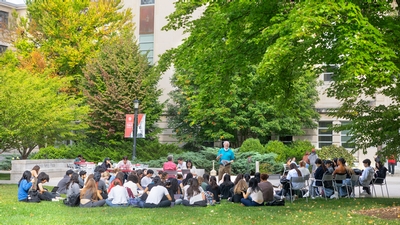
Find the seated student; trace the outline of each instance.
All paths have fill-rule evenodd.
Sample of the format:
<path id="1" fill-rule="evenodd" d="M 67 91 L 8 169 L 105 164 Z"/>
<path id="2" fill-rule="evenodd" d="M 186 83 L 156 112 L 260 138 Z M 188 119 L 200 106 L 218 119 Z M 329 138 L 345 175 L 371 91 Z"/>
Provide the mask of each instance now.
<path id="1" fill-rule="evenodd" d="M 55 202 L 56 194 L 54 193 L 48 192 L 48 190 L 43 187 L 44 184 L 49 181 L 49 175 L 43 172 L 41 172 L 40 174 L 39 172 L 38 178 L 37 189 L 39 193 L 39 198 L 42 200 L 46 201 L 50 201 L 54 200 Z"/>
<path id="2" fill-rule="evenodd" d="M 66 204 L 71 205 L 71 206 L 76 204 L 75 200 L 78 200 L 78 196 L 80 196 L 80 185 L 79 176 L 77 173 L 73 173 L 69 182 L 68 184 L 67 182 L 67 193 Z M 77 203 L 79 203 L 78 201 Z"/>
<path id="3" fill-rule="evenodd" d="M 66 173 L 66 175 L 59 181 L 57 186 L 58 188 L 58 189 L 57 193 L 64 194 L 66 194 L 66 190 L 67 184 L 70 180 L 71 175 L 75 172 L 72 170 L 67 170 Z"/>
<path id="4" fill-rule="evenodd" d="M 337 166 L 333 172 L 332 175 L 336 176 L 337 175 L 346 175 L 347 178 L 347 176 L 348 170 L 346 169 L 345 162 L 346 162 L 344 158 L 340 158 L 336 159 L 336 164 Z M 340 197 L 344 197 L 348 195 L 348 191 L 346 185 L 346 181 L 336 180 L 336 182 L 335 183 L 339 185 L 335 185 L 338 187 Z"/>
<path id="5" fill-rule="evenodd" d="M 144 176 L 141 180 L 141 186 L 144 188 L 148 186 L 148 183 L 149 185 L 152 181 L 152 177 L 154 173 L 154 171 L 150 169 L 147 172 L 146 176 Z"/>
<path id="6" fill-rule="evenodd" d="M 182 204 L 185 206 L 207 206 L 206 198 L 205 195 L 204 191 L 200 186 L 197 179 L 193 178 L 189 181 L 190 185 L 185 186 L 184 197 Z"/>
<path id="7" fill-rule="evenodd" d="M 315 199 L 315 197 L 319 197 L 320 195 L 318 188 L 322 186 L 322 182 L 321 181 L 326 170 L 325 165 L 323 164 L 321 159 L 317 158 L 315 161 L 316 169 L 314 173 L 314 177 L 315 179 L 311 184 L 309 188 L 309 192 L 312 199 Z"/>
<path id="8" fill-rule="evenodd" d="M 250 174 L 247 173 L 243 175 L 243 177 L 245 180 L 247 184 L 248 185 L 249 185 L 249 181 L 251 177 Z"/>
<path id="9" fill-rule="evenodd" d="M 215 176 L 211 176 L 210 179 L 209 185 L 206 187 L 206 191 L 211 192 L 213 195 L 213 199 L 214 203 L 220 204 L 220 197 L 221 193 L 220 188 L 217 183 L 217 180 Z"/>
<path id="10" fill-rule="evenodd" d="M 223 178 L 223 181 L 220 185 L 221 193 L 221 199 L 229 199 L 227 198 L 232 197 L 231 194 L 230 190 L 233 186 L 234 188 L 234 184 L 231 180 L 231 176 L 229 174 L 225 174 Z"/>
<path id="11" fill-rule="evenodd" d="M 115 183 L 114 182 L 115 180 L 119 180 L 119 181 L 121 184 L 122 186 L 125 182 L 124 181 L 125 173 L 121 172 L 118 172 L 115 177 L 115 179 L 111 183 L 108 188 L 108 191 L 106 192 L 110 193 L 111 189 L 113 188 Z"/>
<path id="12" fill-rule="evenodd" d="M 175 204 L 179 204 L 181 202 L 182 192 L 182 191 L 178 183 L 178 180 L 175 178 L 169 178 L 165 183 L 165 187 L 166 187 L 169 193 L 172 198 L 172 202 L 175 202 Z"/>
<path id="13" fill-rule="evenodd" d="M 35 165 L 32 169 L 31 171 L 32 177 L 36 177 L 36 179 L 39 173 L 40 169 L 41 168 L 37 165 Z"/>
<path id="14" fill-rule="evenodd" d="M 386 176 L 388 169 L 380 162 L 376 162 L 375 172 L 374 176 L 373 183 L 380 184 L 382 184 Z"/>
<path id="15" fill-rule="evenodd" d="M 129 174 L 127 183 L 126 181 L 123 187 L 129 188 L 135 196 L 138 194 L 138 189 L 142 190 L 144 189 L 140 186 L 139 181 L 137 175 L 133 174 Z"/>
<path id="16" fill-rule="evenodd" d="M 330 197 L 331 199 L 338 198 L 337 193 L 335 193 L 334 188 L 334 183 L 331 181 L 325 181 L 324 184 L 324 191 L 323 195 L 327 197 Z M 326 170 L 324 174 L 328 175 L 332 175 L 334 171 L 333 165 L 334 167 L 334 162 L 330 160 L 325 160 L 324 163 Z"/>
<path id="17" fill-rule="evenodd" d="M 78 176 L 79 184 L 80 188 L 83 188 L 85 179 L 86 177 L 87 172 L 82 170 L 82 171 L 79 172 L 79 178 Z"/>
<path id="18" fill-rule="evenodd" d="M 105 201 L 97 190 L 96 183 L 94 179 L 92 178 L 88 178 L 87 183 L 86 181 L 85 187 L 81 190 L 80 195 L 80 207 L 94 207 L 103 206 L 105 203 Z"/>
<path id="19" fill-rule="evenodd" d="M 298 169 L 296 164 L 295 163 L 291 163 L 289 169 L 288 174 L 286 178 L 289 183 L 291 179 L 293 177 L 302 177 L 301 171 Z M 295 189 L 299 189 L 304 187 L 306 183 L 302 182 L 292 182 L 292 187 Z M 285 184 L 282 190 L 282 196 L 285 196 L 290 193 L 290 184 Z"/>
<path id="20" fill-rule="evenodd" d="M 106 200 L 106 204 L 110 206 L 111 207 L 124 207 L 128 206 L 128 200 L 129 198 L 128 193 L 126 188 L 122 186 L 121 181 L 118 179 L 116 179 L 112 182 L 114 183 L 113 186 L 114 186 L 111 190 L 108 195 L 108 197 Z"/>
<path id="21" fill-rule="evenodd" d="M 269 202 L 274 200 L 274 189 L 272 184 L 268 181 L 269 176 L 270 175 L 262 173 L 260 177 L 261 181 L 258 185 L 260 189 L 263 194 L 264 203 L 265 202 Z"/>
<path id="22" fill-rule="evenodd" d="M 236 203 L 240 203 L 242 198 L 244 198 L 244 196 L 243 192 L 246 193 L 248 186 L 245 180 L 244 179 L 240 179 L 237 183 L 233 188 L 233 195 L 229 200 L 232 202 Z"/>
<path id="23" fill-rule="evenodd" d="M 92 178 L 95 182 L 97 188 L 98 194 L 102 196 L 102 199 L 107 199 L 108 197 L 108 193 L 106 185 L 104 181 L 102 180 L 101 179 L 101 173 L 99 172 L 95 172 L 94 174 L 90 174 L 87 180 L 89 180 L 89 178 Z"/>
<path id="24" fill-rule="evenodd" d="M 299 168 L 298 168 L 300 171 L 303 177 L 307 177 L 305 176 L 310 175 L 310 173 L 309 169 L 306 168 L 306 163 L 304 161 L 300 161 L 299 164 Z"/>
<path id="25" fill-rule="evenodd" d="M 203 179 L 203 183 L 202 181 L 201 185 L 203 189 L 203 190 L 207 190 L 206 189 L 209 184 L 210 176 L 208 173 L 205 173 L 202 175 Z"/>
<path id="26" fill-rule="evenodd" d="M 187 160 L 186 163 L 187 170 L 188 169 L 190 170 L 190 174 L 191 172 L 195 178 L 197 176 L 196 172 L 196 168 L 193 164 L 191 160 Z"/>
<path id="27" fill-rule="evenodd" d="M 32 175 L 30 171 L 26 170 L 23 174 L 19 182 L 18 183 L 18 201 L 21 201 L 28 202 L 28 193 L 31 187 L 32 187 L 32 183 L 31 181 Z"/>
<path id="28" fill-rule="evenodd" d="M 148 193 L 148 195 L 144 203 L 142 200 L 139 204 L 140 207 L 145 208 L 167 207 L 170 207 L 172 199 L 168 191 L 163 185 L 160 178 L 158 177 L 159 176 L 155 177 L 153 181 L 154 185 Z M 162 200 L 164 196 L 168 199 L 166 200 Z"/>
<path id="29" fill-rule="evenodd" d="M 242 192 L 244 196 L 241 200 L 241 203 L 245 206 L 262 206 L 264 201 L 262 192 L 261 191 L 258 185 L 258 183 L 256 179 L 255 178 L 251 178 L 249 181 L 249 187 L 247 190 L 247 192 L 243 191 Z"/>
<path id="30" fill-rule="evenodd" d="M 108 157 L 107 156 L 99 167 L 101 168 L 105 171 L 107 171 L 107 170 L 112 168 L 111 159 Z"/>
<path id="31" fill-rule="evenodd" d="M 371 161 L 368 159 L 364 159 L 363 162 L 365 168 L 362 172 L 361 176 L 359 178 L 359 182 L 362 187 L 363 185 L 363 190 L 364 190 L 360 195 L 370 196 L 371 195 L 370 186 L 369 186 L 373 178 L 374 174 L 374 169 L 369 165 L 371 165 Z"/>
<path id="32" fill-rule="evenodd" d="M 183 179 L 180 185 L 180 186 L 183 192 L 183 190 L 184 186 L 188 185 L 188 181 L 192 178 L 193 178 L 193 174 L 192 173 L 188 173 L 185 178 L 186 179 Z"/>
<path id="33" fill-rule="evenodd" d="M 81 169 L 80 164 L 82 160 L 83 159 L 81 155 L 78 155 L 75 159 L 74 161 L 75 169 L 80 169 L 80 167 Z"/>

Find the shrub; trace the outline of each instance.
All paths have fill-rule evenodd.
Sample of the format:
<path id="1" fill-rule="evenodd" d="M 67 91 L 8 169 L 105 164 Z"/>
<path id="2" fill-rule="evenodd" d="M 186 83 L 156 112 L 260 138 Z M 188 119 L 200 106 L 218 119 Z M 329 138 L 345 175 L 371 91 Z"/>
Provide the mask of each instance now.
<path id="1" fill-rule="evenodd" d="M 252 151 L 253 152 L 264 153 L 266 152 L 264 146 L 261 144 L 259 139 L 249 138 L 244 141 L 239 150 L 241 152 L 248 152 Z"/>
<path id="2" fill-rule="evenodd" d="M 287 157 L 285 158 L 291 157 L 291 158 L 295 157 L 296 158 L 296 162 L 300 162 L 302 159 L 304 155 L 307 151 L 311 153 L 311 149 L 315 147 L 309 141 L 305 140 L 297 140 L 293 142 L 291 143 L 293 144 L 289 145 L 289 150 L 287 153 Z"/>
<path id="3" fill-rule="evenodd" d="M 0 170 L 11 170 L 11 161 L 15 159 L 21 159 L 21 155 L 4 155 L 4 159 L 3 160 L 0 164 Z"/>
<path id="4" fill-rule="evenodd" d="M 292 156 L 291 156 L 287 153 L 290 151 L 288 146 L 284 145 L 283 142 L 275 140 L 276 141 L 270 141 L 266 144 L 265 148 L 267 153 L 275 153 L 277 156 L 275 160 L 277 161 L 275 162 L 286 162 L 287 157 L 294 157 Z"/>
<path id="5" fill-rule="evenodd" d="M 317 152 L 316 152 L 319 158 L 324 159 L 330 159 L 339 158 L 341 157 L 345 159 L 348 166 L 353 166 L 355 159 L 351 152 L 350 152 L 342 146 L 331 145 L 329 146 L 323 146 L 321 150 L 317 150 Z"/>

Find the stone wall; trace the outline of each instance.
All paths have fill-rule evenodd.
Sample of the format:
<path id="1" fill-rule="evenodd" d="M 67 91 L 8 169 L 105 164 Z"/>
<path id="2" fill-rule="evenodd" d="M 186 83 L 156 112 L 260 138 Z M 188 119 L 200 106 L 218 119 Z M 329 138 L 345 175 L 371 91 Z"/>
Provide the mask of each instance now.
<path id="1" fill-rule="evenodd" d="M 63 177 L 68 169 L 67 163 L 68 164 L 73 164 L 74 160 L 75 159 L 43 159 L 39 160 L 12 160 L 12 164 L 10 176 L 10 181 L 13 182 L 18 182 L 21 178 L 24 171 L 27 170 L 31 171 L 34 166 L 36 165 L 40 166 L 40 172 L 44 172 L 48 174 L 51 180 L 51 178 L 59 177 Z"/>

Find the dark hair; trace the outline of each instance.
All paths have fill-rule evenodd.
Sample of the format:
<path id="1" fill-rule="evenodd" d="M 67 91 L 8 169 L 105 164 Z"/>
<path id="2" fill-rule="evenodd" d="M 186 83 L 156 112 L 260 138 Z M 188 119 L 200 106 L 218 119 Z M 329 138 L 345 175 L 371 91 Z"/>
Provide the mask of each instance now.
<path id="1" fill-rule="evenodd" d="M 339 158 L 338 161 L 340 161 L 344 166 L 346 162 L 344 158 Z"/>
<path id="2" fill-rule="evenodd" d="M 192 161 L 191 160 L 187 160 L 186 163 L 187 169 L 192 169 L 193 165 Z M 190 163 L 190 167 L 188 167 L 188 163 Z"/>
<path id="3" fill-rule="evenodd" d="M 238 174 L 237 175 L 235 179 L 234 184 L 235 186 L 240 180 L 244 178 L 244 177 L 242 173 L 240 173 Z"/>
<path id="4" fill-rule="evenodd" d="M 99 181 L 101 178 L 101 173 L 99 172 L 95 172 L 93 178 L 95 181 L 95 182 L 99 182 Z"/>
<path id="5" fill-rule="evenodd" d="M 184 158 L 180 157 L 176 160 L 184 160 L 182 159 Z"/>
<path id="6" fill-rule="evenodd" d="M 147 169 L 147 174 L 154 174 L 154 171 L 150 169 L 148 171 Z"/>
<path id="7" fill-rule="evenodd" d="M 177 194 L 178 192 L 178 190 L 180 190 L 180 185 L 179 187 L 178 180 L 175 178 L 170 178 L 166 181 L 168 182 L 168 181 L 170 182 L 170 186 L 169 188 L 172 192 L 173 194 Z M 179 192 L 180 194 L 181 192 L 181 191 Z"/>
<path id="8" fill-rule="evenodd" d="M 121 180 L 116 178 L 116 179 L 113 180 L 114 187 L 115 186 L 119 185 L 122 186 L 121 182 L 123 182 Z"/>
<path id="9" fill-rule="evenodd" d="M 231 181 L 231 176 L 229 174 L 225 174 L 223 178 L 223 182 L 221 183 L 226 184 L 234 183 Z"/>
<path id="10" fill-rule="evenodd" d="M 139 179 L 137 175 L 133 174 L 129 174 L 128 179 L 127 177 L 128 181 L 131 181 L 136 184 L 137 183 L 139 182 Z"/>
<path id="11" fill-rule="evenodd" d="M 264 173 L 260 175 L 260 179 L 262 180 L 266 180 L 270 177 L 269 176 L 268 174 L 264 174 Z"/>
<path id="12" fill-rule="evenodd" d="M 179 179 L 183 178 L 183 175 L 179 173 L 177 175 L 177 179 Z"/>
<path id="13" fill-rule="evenodd" d="M 18 187 L 19 187 L 22 180 L 27 180 L 27 182 L 30 182 L 32 175 L 30 171 L 26 170 L 26 172 L 25 170 L 19 182 L 18 183 Z"/>
<path id="14" fill-rule="evenodd" d="M 157 186 L 162 185 L 162 182 L 160 177 L 159 176 L 155 176 L 153 179 L 153 183 Z"/>
<path id="15" fill-rule="evenodd" d="M 49 182 L 49 178 L 50 179 L 48 174 L 44 173 L 46 172 L 41 172 L 40 174 L 39 172 L 38 178 L 37 176 L 38 182 L 44 181 L 42 180 L 47 180 L 47 182 Z"/>
<path id="16" fill-rule="evenodd" d="M 129 157 L 125 156 L 121 159 L 126 160 L 128 160 L 128 158 Z"/>
<path id="17" fill-rule="evenodd" d="M 260 176 L 262 175 L 258 172 L 256 172 L 254 176 L 254 177 L 257 181 L 257 183 L 260 183 L 261 179 Z"/>
<path id="18" fill-rule="evenodd" d="M 258 183 L 256 179 L 255 178 L 251 178 L 249 181 L 249 189 L 250 187 L 253 192 L 260 191 L 260 188 L 258 187 Z"/>
<path id="19" fill-rule="evenodd" d="M 296 164 L 295 163 L 291 163 L 289 167 L 291 169 L 295 169 L 299 177 L 303 176 L 302 175 L 300 170 L 298 169 Z M 250 187 L 250 184 L 249 185 Z"/>
<path id="20" fill-rule="evenodd" d="M 217 189 L 219 187 L 217 183 L 217 180 L 215 176 L 211 176 L 210 179 L 210 184 L 208 185 L 210 185 L 212 189 Z"/>
<path id="21" fill-rule="evenodd" d="M 167 158 L 168 161 L 172 161 L 173 158 L 170 154 Z"/>
<path id="22" fill-rule="evenodd" d="M 210 176 L 208 173 L 204 173 L 202 177 L 203 177 L 205 183 L 209 184 Z"/>
<path id="23" fill-rule="evenodd" d="M 318 157 L 315 161 L 315 164 L 323 164 L 321 159 L 319 158 Z"/>
<path id="24" fill-rule="evenodd" d="M 244 173 L 244 179 L 247 181 L 245 182 L 249 182 L 250 178 L 251 178 L 250 175 L 251 174 L 246 173 L 245 175 Z"/>
<path id="25" fill-rule="evenodd" d="M 67 170 L 66 173 L 66 175 L 70 175 L 74 173 L 74 171 L 72 170 Z"/>
<path id="26" fill-rule="evenodd" d="M 70 189 L 69 188 L 70 185 L 75 183 L 79 185 L 79 174 L 75 173 L 74 172 L 71 176 L 70 181 L 67 183 L 66 188 L 66 189 Z"/>
<path id="27" fill-rule="evenodd" d="M 189 179 L 193 178 L 193 174 L 191 173 L 189 173 L 185 176 L 187 177 L 183 180 L 182 181 L 182 185 L 185 186 L 188 184 Z"/>
<path id="28" fill-rule="evenodd" d="M 371 165 L 371 161 L 369 159 L 365 159 L 364 161 L 363 159 L 363 163 L 369 164 L 367 165 L 370 166 Z"/>
<path id="29" fill-rule="evenodd" d="M 31 169 L 34 170 L 38 173 L 40 169 L 40 166 L 36 165 Z"/>
<path id="30" fill-rule="evenodd" d="M 79 154 L 77 157 L 79 157 L 77 158 L 81 157 L 83 156 Z"/>
<path id="31" fill-rule="evenodd" d="M 120 180 L 121 181 L 121 185 L 123 185 L 125 181 L 125 176 L 123 172 L 118 172 L 115 177 L 116 178 Z"/>
<path id="32" fill-rule="evenodd" d="M 81 176 L 87 174 L 87 172 L 83 170 L 79 172 L 79 176 Z"/>
<path id="33" fill-rule="evenodd" d="M 189 198 L 192 197 L 197 194 L 200 193 L 199 184 L 198 180 L 194 178 L 191 178 L 189 182 L 190 182 L 190 185 L 188 189 L 187 190 L 187 194 Z"/>

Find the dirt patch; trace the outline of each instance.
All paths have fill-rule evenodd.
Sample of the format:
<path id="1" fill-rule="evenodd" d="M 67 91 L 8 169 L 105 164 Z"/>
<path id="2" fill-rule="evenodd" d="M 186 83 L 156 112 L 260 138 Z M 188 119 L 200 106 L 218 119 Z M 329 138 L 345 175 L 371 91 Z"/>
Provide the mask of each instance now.
<path id="1" fill-rule="evenodd" d="M 400 220 L 400 206 L 396 206 L 398 207 L 392 207 L 375 209 L 363 210 L 353 211 L 353 213 L 359 214 L 366 215 L 383 219 Z"/>

